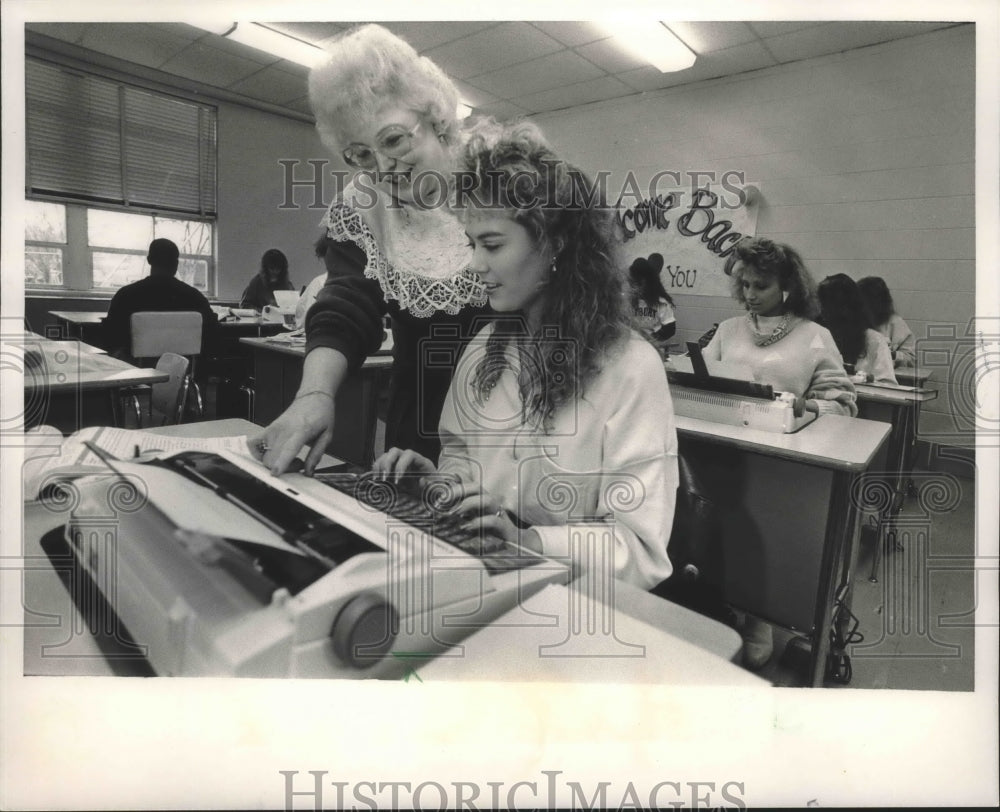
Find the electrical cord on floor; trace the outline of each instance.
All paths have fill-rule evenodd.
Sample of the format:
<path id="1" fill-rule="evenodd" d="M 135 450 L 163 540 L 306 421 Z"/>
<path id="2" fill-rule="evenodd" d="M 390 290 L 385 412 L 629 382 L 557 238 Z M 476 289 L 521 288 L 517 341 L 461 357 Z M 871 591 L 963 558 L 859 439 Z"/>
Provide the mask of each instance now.
<path id="1" fill-rule="evenodd" d="M 839 598 L 835 603 L 830 631 L 830 652 L 827 659 L 826 672 L 826 678 L 834 682 L 846 685 L 850 683 L 852 676 L 852 669 L 850 657 L 845 650 L 848 645 L 863 642 L 864 636 L 858 630 L 860 621 L 844 604 Z M 850 616 L 851 623 L 845 634 L 841 637 L 839 619 L 844 611 Z"/>

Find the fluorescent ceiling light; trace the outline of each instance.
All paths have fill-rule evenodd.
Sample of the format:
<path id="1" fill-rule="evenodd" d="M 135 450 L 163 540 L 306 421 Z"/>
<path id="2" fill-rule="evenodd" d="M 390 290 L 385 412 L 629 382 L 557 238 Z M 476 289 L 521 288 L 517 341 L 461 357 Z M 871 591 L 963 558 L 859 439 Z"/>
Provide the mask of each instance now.
<path id="1" fill-rule="evenodd" d="M 251 22 L 239 22 L 225 37 L 257 49 L 310 68 L 320 63 L 326 57 L 326 52 L 321 48 L 263 25 Z"/>
<path id="2" fill-rule="evenodd" d="M 623 48 L 639 58 L 651 64 L 663 73 L 683 70 L 692 66 L 698 56 L 662 22 L 645 20 L 616 20 L 601 22 L 602 26 L 619 41 Z"/>

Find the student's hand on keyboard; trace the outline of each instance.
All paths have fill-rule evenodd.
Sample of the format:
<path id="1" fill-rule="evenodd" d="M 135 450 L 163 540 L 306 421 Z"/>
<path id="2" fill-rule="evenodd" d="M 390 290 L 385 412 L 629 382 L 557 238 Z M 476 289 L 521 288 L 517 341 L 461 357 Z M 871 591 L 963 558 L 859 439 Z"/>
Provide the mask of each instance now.
<path id="1" fill-rule="evenodd" d="M 334 413 L 332 399 L 318 392 L 296 399 L 278 418 L 256 435 L 248 436 L 248 446 L 252 454 L 271 470 L 272 474 L 278 475 L 286 471 L 304 445 L 309 444 L 310 449 L 305 461 L 304 470 L 307 475 L 312 475 L 333 435 Z"/>
<path id="2" fill-rule="evenodd" d="M 537 535 L 529 529 L 522 529 L 515 524 L 513 515 L 504 505 L 502 500 L 472 483 L 464 483 L 447 512 L 453 516 L 458 530 L 476 536 L 494 539 L 517 545 L 526 546 L 540 553 L 540 540 Z"/>
<path id="3" fill-rule="evenodd" d="M 406 478 L 412 479 L 413 474 L 431 475 L 437 472 L 436 465 L 429 459 L 412 450 L 405 450 L 394 447 L 388 451 L 382 454 L 373 464 L 371 472 L 374 477 L 395 483 L 399 482 L 405 474 L 412 476 Z"/>

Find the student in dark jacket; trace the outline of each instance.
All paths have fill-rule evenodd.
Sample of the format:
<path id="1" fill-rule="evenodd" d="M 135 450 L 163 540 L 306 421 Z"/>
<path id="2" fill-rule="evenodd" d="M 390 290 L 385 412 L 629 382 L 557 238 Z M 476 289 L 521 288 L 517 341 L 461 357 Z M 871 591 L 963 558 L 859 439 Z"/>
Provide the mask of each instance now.
<path id="1" fill-rule="evenodd" d="M 203 319 L 202 350 L 203 354 L 213 344 L 217 318 L 205 296 L 197 289 L 176 278 L 179 261 L 179 250 L 176 244 L 169 239 L 159 238 L 150 242 L 147 258 L 150 268 L 149 276 L 119 289 L 112 298 L 108 313 L 103 322 L 104 344 L 108 352 L 120 357 L 129 355 L 131 346 L 131 317 L 134 313 L 150 311 L 195 311 L 201 313 Z"/>

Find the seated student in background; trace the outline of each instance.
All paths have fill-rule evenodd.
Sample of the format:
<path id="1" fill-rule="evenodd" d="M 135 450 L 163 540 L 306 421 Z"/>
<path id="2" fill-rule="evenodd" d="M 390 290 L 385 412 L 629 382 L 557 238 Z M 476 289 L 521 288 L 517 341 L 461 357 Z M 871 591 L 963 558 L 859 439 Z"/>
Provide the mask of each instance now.
<path id="1" fill-rule="evenodd" d="M 731 276 L 733 297 L 747 308 L 747 316 L 724 320 L 703 352 L 705 358 L 741 366 L 753 372 L 754 380 L 771 385 L 777 390 L 793 393 L 798 399 L 796 409 L 855 416 L 857 412 L 855 389 L 843 366 L 841 356 L 829 331 L 811 319 L 818 313 L 814 283 L 800 256 L 791 247 L 763 238 L 742 240 L 735 248 L 738 259 Z M 755 670 L 764 666 L 773 654 L 773 627 L 758 618 L 747 614 L 742 632 L 744 642 L 743 661 L 748 668 Z"/>
<path id="2" fill-rule="evenodd" d="M 895 367 L 911 367 L 915 365 L 915 337 L 906 322 L 896 312 L 891 294 L 885 282 L 881 277 L 872 276 L 860 279 L 857 283 L 861 294 L 867 304 L 875 328 L 886 338 Z"/>
<path id="3" fill-rule="evenodd" d="M 302 290 L 295 311 L 295 328 L 304 328 L 306 316 L 309 309 L 315 301 L 318 294 L 328 280 L 330 274 L 337 272 L 332 259 L 328 261 L 328 244 L 332 241 L 324 234 L 314 243 L 314 251 L 317 258 L 323 260 L 326 267 L 324 272 L 314 277 Z"/>
<path id="4" fill-rule="evenodd" d="M 274 290 L 295 290 L 294 286 L 289 277 L 289 267 L 287 258 L 280 250 L 272 248 L 265 251 L 262 256 L 260 269 L 250 282 L 242 294 L 240 307 L 261 310 L 266 306 L 272 306 L 276 305 Z"/>
<path id="5" fill-rule="evenodd" d="M 835 274 L 825 278 L 818 287 L 818 295 L 821 311 L 819 320 L 831 333 L 846 366 L 853 367 L 854 374 L 864 374 L 868 381 L 896 383 L 891 355 L 884 336 L 871 328 L 871 318 L 856 282 L 845 274 Z"/>
<path id="6" fill-rule="evenodd" d="M 588 206 L 568 207 L 573 188 L 593 188 L 582 172 L 554 154 L 533 124 L 503 126 L 488 121 L 477 126 L 464 151 L 464 168 L 475 176 L 478 201 L 501 201 L 501 207 L 487 208 L 469 197 L 462 217 L 473 253 L 469 268 L 480 277 L 497 317 L 470 341 L 456 368 L 439 423 L 442 448 L 439 465 L 414 451 L 393 448 L 375 461 L 374 472 L 391 480 L 406 472 L 458 474 L 466 494 L 453 511 L 466 519 L 466 527 L 557 557 L 570 555 L 570 525 L 598 521 L 613 533 L 614 544 L 600 550 L 618 577 L 648 590 L 669 576 L 672 568 L 667 552 L 678 480 L 673 408 L 662 362 L 655 349 L 631 327 L 624 275 L 614 261 L 610 211 L 587 194 Z M 574 569 L 585 569 L 588 563 L 575 558 Z"/>
<path id="7" fill-rule="evenodd" d="M 135 312 L 158 311 L 195 311 L 201 313 L 203 318 L 202 348 L 204 352 L 212 346 L 217 318 L 206 297 L 197 289 L 176 278 L 179 261 L 179 250 L 176 244 L 169 239 L 159 238 L 150 242 L 146 259 L 150 266 L 150 273 L 148 277 L 120 288 L 114 295 L 110 303 L 108 313 L 102 324 L 104 345 L 108 352 L 119 357 L 129 356 L 131 348 L 131 317 Z"/>
<path id="8" fill-rule="evenodd" d="M 746 316 L 723 321 L 704 351 L 704 358 L 741 366 L 751 371 L 755 381 L 772 385 L 775 390 L 792 393 L 802 400 L 796 406 L 821 414 L 828 413 L 857 416 L 856 392 L 844 368 L 840 353 L 829 331 L 813 320 L 818 312 L 814 282 L 799 255 L 790 247 L 762 237 L 742 240 L 735 248 L 738 259 L 731 276 L 732 294 L 748 310 Z"/>
<path id="9" fill-rule="evenodd" d="M 643 257 L 637 258 L 631 265 L 629 269 L 631 284 L 631 302 L 636 329 L 650 337 L 665 353 L 666 343 L 676 332 L 676 323 L 673 300 L 663 286 L 660 274 L 663 264 L 663 256 L 654 252 L 648 259 Z"/>

